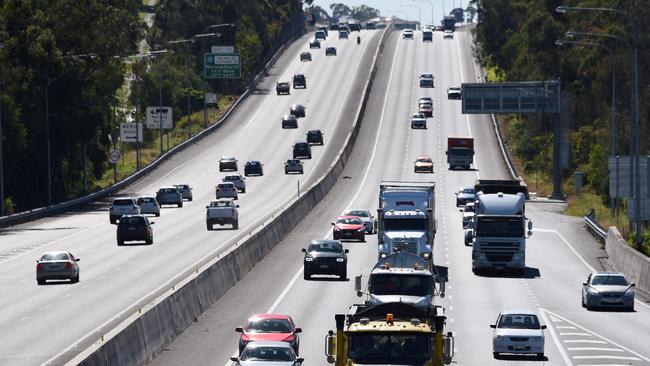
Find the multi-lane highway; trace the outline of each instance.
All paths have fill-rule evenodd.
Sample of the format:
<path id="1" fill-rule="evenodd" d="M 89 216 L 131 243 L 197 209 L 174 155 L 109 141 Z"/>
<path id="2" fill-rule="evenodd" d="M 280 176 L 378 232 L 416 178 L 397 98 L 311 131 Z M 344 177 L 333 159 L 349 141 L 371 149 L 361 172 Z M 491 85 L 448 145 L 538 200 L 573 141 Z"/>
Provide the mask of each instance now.
<path id="1" fill-rule="evenodd" d="M 0 330 L 0 365 L 62 364 L 133 312 L 203 263 L 212 258 L 277 210 L 296 193 L 299 183 L 303 190 L 322 175 L 340 149 L 352 123 L 379 39 L 379 31 L 361 31 L 363 42 L 358 46 L 354 40 L 339 40 L 333 35 L 322 43 L 322 49 L 312 49 L 313 62 L 300 62 L 298 56 L 307 46 L 308 36 L 303 37 L 287 48 L 267 77 L 251 94 L 226 123 L 209 136 L 169 160 L 153 173 L 127 189 L 124 195 L 154 194 L 159 187 L 183 182 L 193 186 L 194 201 L 185 203 L 184 208 L 163 208 L 161 217 L 154 219 L 154 244 L 116 247 L 115 226 L 109 224 L 107 205 L 103 203 L 86 209 L 3 230 L 0 236 Z M 218 172 L 218 159 L 226 155 L 238 157 L 241 174 L 246 160 L 262 160 L 265 176 L 248 178 L 247 192 L 240 195 L 240 230 L 207 231 L 205 225 L 205 205 L 215 196 L 214 187 L 224 174 Z M 76 284 L 60 283 L 37 286 L 35 276 L 35 262 L 44 251 L 68 250 L 81 259 L 80 282 Z M 313 159 L 305 161 L 305 175 L 284 175 L 283 163 L 291 156 L 292 143 L 304 139 L 309 129 L 321 129 L 325 135 L 325 145 L 312 147 Z M 275 81 L 290 81 L 293 73 L 304 73 L 307 78 L 307 89 L 291 90 L 291 96 L 276 96 Z M 299 129 L 281 129 L 280 119 L 294 102 L 306 105 L 306 118 L 299 118 Z M 325 46 L 337 46 L 338 56 L 325 56 Z"/>
<path id="2" fill-rule="evenodd" d="M 346 313 L 349 305 L 364 300 L 356 297 L 353 281 L 339 281 L 334 278 L 306 281 L 302 277 L 302 249 L 310 240 L 331 237 L 331 220 L 347 208 L 376 209 L 379 183 L 383 180 L 423 180 L 436 182 L 436 212 L 439 224 L 434 251 L 435 262 L 441 273 L 447 274 L 446 297 L 435 301 L 446 308 L 448 330 L 455 333 L 455 364 L 470 365 L 515 364 L 535 362 L 551 365 L 641 365 L 650 363 L 647 341 L 650 330 L 650 310 L 646 304 L 637 301 L 635 312 L 587 311 L 580 306 L 580 287 L 590 270 L 603 268 L 598 258 L 604 255 L 598 244 L 582 229 L 579 220 L 561 215 L 562 205 L 529 202 L 526 212 L 535 224 L 533 237 L 528 240 L 526 270 L 524 276 L 475 276 L 471 270 L 471 248 L 463 245 L 460 214 L 455 205 L 454 192 L 461 186 L 471 186 L 476 178 L 508 178 L 496 140 L 492 123 L 488 116 L 462 116 L 459 102 L 446 100 L 446 86 L 475 80 L 467 32 L 457 31 L 453 40 L 443 40 L 440 32 L 434 33 L 434 43 L 422 43 L 418 33 L 415 40 L 402 40 L 397 31 L 388 40 L 353 155 L 342 175 L 350 178 L 339 180 L 325 200 L 314 209 L 273 251 L 178 338 L 154 361 L 152 365 L 205 364 L 229 364 L 228 358 L 237 350 L 238 334 L 233 331 L 254 313 L 277 312 L 291 315 L 303 332 L 301 336 L 300 355 L 306 359 L 305 364 L 324 365 L 324 335 L 334 327 L 334 313 Z M 504 307 L 526 307 L 538 312 L 547 326 L 545 360 L 514 357 L 495 360 L 492 355 L 490 326 Z M 451 136 L 473 136 L 476 141 L 475 171 L 448 171 L 445 162 L 446 137 Z M 349 250 L 348 277 L 368 273 L 377 258 L 376 238 L 368 235 L 365 243 L 344 243 Z M 434 118 L 428 120 L 428 130 L 410 130 L 408 118 L 421 95 L 434 98 Z M 413 173 L 413 161 L 420 152 L 430 154 L 435 162 L 434 175 Z M 417 86 L 420 73 L 434 73 L 436 89 L 422 89 Z"/>

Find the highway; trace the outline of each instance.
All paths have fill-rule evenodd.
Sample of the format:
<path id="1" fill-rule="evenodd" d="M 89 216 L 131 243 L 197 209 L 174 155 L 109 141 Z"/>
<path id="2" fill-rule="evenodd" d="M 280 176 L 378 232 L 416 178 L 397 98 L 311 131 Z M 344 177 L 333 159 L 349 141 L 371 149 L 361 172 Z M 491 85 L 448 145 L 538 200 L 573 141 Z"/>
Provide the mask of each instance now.
<path id="1" fill-rule="evenodd" d="M 183 208 L 163 208 L 161 217 L 154 219 L 154 244 L 116 247 L 115 226 L 109 224 L 107 202 L 102 202 L 80 210 L 2 230 L 0 238 L 0 365 L 63 364 L 144 304 L 168 289 L 180 279 L 223 251 L 275 212 L 301 189 L 305 189 L 319 177 L 332 162 L 350 129 L 381 31 L 361 31 L 363 42 L 358 46 L 354 40 L 339 40 L 332 36 L 322 43 L 323 49 L 312 49 L 313 62 L 299 62 L 298 54 L 307 48 L 308 34 L 288 47 L 265 79 L 233 114 L 230 119 L 213 133 L 165 162 L 154 172 L 120 193 L 124 195 L 152 195 L 162 186 L 185 183 L 193 187 L 194 201 L 185 203 Z M 238 157 L 241 174 L 246 160 L 262 160 L 265 176 L 248 178 L 247 192 L 240 195 L 240 229 L 207 231 L 205 224 L 205 206 L 215 196 L 214 187 L 224 174 L 218 172 L 218 159 L 228 155 Z M 35 278 L 35 262 L 45 251 L 68 250 L 80 259 L 80 283 L 59 283 L 37 286 Z M 313 159 L 305 161 L 305 175 L 284 175 L 283 164 L 291 155 L 293 141 L 304 140 L 309 129 L 321 129 L 325 135 L 325 145 L 312 147 Z M 294 102 L 306 105 L 306 118 L 300 118 L 298 130 L 281 130 L 280 119 Z M 293 73 L 305 73 L 308 89 L 291 90 L 291 96 L 276 96 L 275 81 L 290 81 Z M 324 46 L 337 46 L 338 56 L 326 58 Z"/>
<path id="2" fill-rule="evenodd" d="M 534 223 L 534 233 L 527 246 L 527 267 L 524 276 L 475 276 L 471 270 L 471 247 L 464 247 L 460 216 L 453 193 L 461 186 L 471 186 L 478 177 L 508 179 L 489 116 L 462 116 L 459 102 L 446 100 L 446 86 L 475 80 L 467 33 L 460 29 L 452 40 L 443 40 L 440 32 L 434 32 L 434 43 L 422 43 L 417 32 L 415 40 L 402 40 L 398 32 L 393 32 L 386 46 L 353 155 L 343 174 L 350 179 L 340 179 L 329 194 L 275 249 L 180 336 L 151 364 L 156 366 L 221 364 L 230 365 L 229 359 L 236 351 L 239 334 L 233 330 L 254 313 L 275 312 L 289 314 L 302 329 L 300 351 L 306 365 L 325 365 L 324 338 L 328 330 L 334 329 L 334 314 L 347 312 L 349 305 L 363 301 L 354 292 L 354 275 L 368 274 L 377 259 L 376 237 L 368 235 L 365 243 L 350 242 L 343 245 L 350 250 L 348 257 L 348 282 L 325 278 L 306 281 L 302 278 L 302 247 L 306 247 L 310 240 L 331 237 L 330 222 L 347 208 L 366 208 L 376 211 L 379 182 L 383 180 L 415 180 L 436 182 L 436 213 L 439 224 L 433 256 L 440 272 L 447 275 L 446 297 L 435 301 L 446 308 L 447 330 L 455 332 L 455 365 L 512 365 L 530 363 L 553 365 L 647 365 L 650 361 L 647 340 L 650 333 L 650 307 L 638 301 L 635 312 L 587 311 L 580 306 L 580 287 L 590 271 L 602 269 L 600 259 L 605 254 L 597 242 L 583 230 L 579 219 L 561 215 L 562 204 L 529 202 L 526 213 Z M 527 307 L 539 313 L 546 326 L 545 360 L 516 357 L 492 358 L 491 325 L 503 307 Z M 476 139 L 475 171 L 448 171 L 445 162 L 446 136 L 469 136 Z M 428 130 L 410 130 L 408 116 L 415 110 L 418 97 L 427 95 L 434 97 L 434 118 L 428 120 Z M 412 162 L 419 153 L 428 153 L 435 162 L 435 174 L 414 174 Z M 426 71 L 434 73 L 436 88 L 419 89 L 417 77 Z"/>

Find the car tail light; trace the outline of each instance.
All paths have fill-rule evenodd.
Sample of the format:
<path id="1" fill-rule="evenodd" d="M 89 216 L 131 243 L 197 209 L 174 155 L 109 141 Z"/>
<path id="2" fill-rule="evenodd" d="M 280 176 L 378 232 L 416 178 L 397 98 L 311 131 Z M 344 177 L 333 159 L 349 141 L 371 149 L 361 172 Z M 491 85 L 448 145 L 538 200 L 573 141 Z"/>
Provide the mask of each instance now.
<path id="1" fill-rule="evenodd" d="M 72 269 L 72 264 L 69 262 L 66 263 L 64 268 L 67 269 Z"/>
<path id="2" fill-rule="evenodd" d="M 44 267 L 42 263 L 38 263 L 37 266 L 37 270 L 43 270 L 44 268 Z"/>

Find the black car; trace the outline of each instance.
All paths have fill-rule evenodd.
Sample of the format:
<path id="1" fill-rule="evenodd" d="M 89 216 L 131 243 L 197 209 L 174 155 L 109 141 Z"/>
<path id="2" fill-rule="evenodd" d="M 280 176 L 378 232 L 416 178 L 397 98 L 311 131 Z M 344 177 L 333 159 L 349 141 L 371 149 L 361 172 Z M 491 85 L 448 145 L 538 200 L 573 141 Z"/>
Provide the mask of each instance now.
<path id="1" fill-rule="evenodd" d="M 117 227 L 117 245 L 119 246 L 123 245 L 127 241 L 143 241 L 147 244 L 153 244 L 153 231 L 151 225 L 155 224 L 149 221 L 147 217 L 142 215 L 125 215 L 120 220 Z"/>
<path id="2" fill-rule="evenodd" d="M 323 133 L 319 130 L 309 130 L 307 134 L 307 143 L 312 144 L 324 145 L 323 144 Z"/>
<path id="3" fill-rule="evenodd" d="M 303 105 L 299 104 L 293 104 L 290 109 L 290 114 L 298 118 L 299 117 L 305 117 L 305 108 Z"/>
<path id="4" fill-rule="evenodd" d="M 310 280 L 313 274 L 321 274 L 338 275 L 341 280 L 347 279 L 347 257 L 348 249 L 344 249 L 340 241 L 336 240 L 313 240 L 307 249 L 303 248 L 304 256 L 304 280 Z"/>
<path id="5" fill-rule="evenodd" d="M 339 30 L 339 24 L 337 23 L 333 23 L 329 25 L 329 29 L 332 30 Z"/>
<path id="6" fill-rule="evenodd" d="M 288 159 L 284 164 L 285 174 L 293 173 L 304 174 L 304 169 L 302 161 L 301 161 L 297 159 Z"/>
<path id="7" fill-rule="evenodd" d="M 310 42 L 309 43 L 309 47 L 310 49 L 315 48 L 321 49 L 320 41 L 316 39 L 315 39 Z"/>
<path id="8" fill-rule="evenodd" d="M 325 51 L 326 56 L 331 56 L 329 55 L 335 56 L 337 55 L 337 51 L 335 47 L 327 47 Z"/>
<path id="9" fill-rule="evenodd" d="M 244 174 L 246 176 L 255 175 L 262 176 L 263 174 L 263 164 L 259 161 L 252 160 L 245 163 Z"/>
<path id="10" fill-rule="evenodd" d="M 299 87 L 302 88 L 306 88 L 306 79 L 304 75 L 305 74 L 294 74 L 293 79 L 293 88 L 295 89 Z"/>
<path id="11" fill-rule="evenodd" d="M 219 162 L 219 171 L 237 171 L 238 169 L 237 160 L 233 157 L 222 157 Z"/>
<path id="12" fill-rule="evenodd" d="M 276 85 L 276 91 L 277 95 L 285 94 L 289 95 L 290 93 L 290 84 L 287 82 L 277 82 Z"/>
<path id="13" fill-rule="evenodd" d="M 312 61 L 312 57 L 310 52 L 302 52 L 300 55 L 300 61 Z"/>
<path id="14" fill-rule="evenodd" d="M 368 30 L 372 30 L 376 29 L 376 24 L 372 22 L 368 22 L 366 25 L 366 29 Z"/>
<path id="15" fill-rule="evenodd" d="M 361 24 L 359 23 L 350 23 L 349 26 L 350 31 L 355 31 L 360 32 L 361 28 Z"/>
<path id="16" fill-rule="evenodd" d="M 283 129 L 290 128 L 298 128 L 298 125 L 297 120 L 295 116 L 291 114 L 287 114 L 289 115 L 285 115 L 282 117 L 281 124 Z"/>
<path id="17" fill-rule="evenodd" d="M 341 39 L 348 39 L 349 33 L 347 32 L 349 31 L 339 30 L 338 38 Z"/>
<path id="18" fill-rule="evenodd" d="M 327 37 L 328 35 L 328 31 L 327 27 L 324 26 L 320 27 L 317 29 L 324 32 Z"/>
<path id="19" fill-rule="evenodd" d="M 293 157 L 294 159 L 303 158 L 312 159 L 311 148 L 308 142 L 296 142 L 293 146 Z"/>

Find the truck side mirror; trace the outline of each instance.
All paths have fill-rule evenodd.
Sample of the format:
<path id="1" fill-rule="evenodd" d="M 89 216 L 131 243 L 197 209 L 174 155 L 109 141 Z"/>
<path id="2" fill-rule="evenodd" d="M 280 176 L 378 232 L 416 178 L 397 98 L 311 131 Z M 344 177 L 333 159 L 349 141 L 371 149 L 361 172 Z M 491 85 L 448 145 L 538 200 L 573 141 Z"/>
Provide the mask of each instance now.
<path id="1" fill-rule="evenodd" d="M 336 341 L 334 333 L 331 329 L 326 336 L 325 339 L 325 353 L 327 357 L 327 362 L 331 364 L 335 363 L 336 345 Z"/>
<path id="2" fill-rule="evenodd" d="M 357 291 L 357 296 L 360 297 L 362 296 L 361 288 L 362 284 L 361 283 L 362 280 L 361 275 L 357 275 L 359 276 L 355 276 L 355 291 Z"/>
<path id="3" fill-rule="evenodd" d="M 533 225 L 532 221 L 528 221 L 528 226 L 527 226 L 529 231 L 531 231 L 533 229 Z"/>
<path id="4" fill-rule="evenodd" d="M 450 364 L 453 358 L 454 354 L 454 338 L 452 332 L 448 332 L 446 336 L 444 337 L 443 342 L 443 360 L 446 365 Z"/>
<path id="5" fill-rule="evenodd" d="M 473 231 L 472 229 L 466 229 L 465 232 L 465 236 L 464 240 L 465 242 L 465 246 L 471 246 L 472 243 Z"/>

